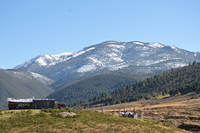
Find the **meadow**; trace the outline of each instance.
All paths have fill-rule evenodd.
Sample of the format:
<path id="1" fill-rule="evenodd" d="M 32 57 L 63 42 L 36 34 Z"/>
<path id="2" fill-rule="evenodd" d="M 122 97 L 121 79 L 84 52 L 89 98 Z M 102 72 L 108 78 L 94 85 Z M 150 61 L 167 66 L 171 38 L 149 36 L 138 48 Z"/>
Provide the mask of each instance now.
<path id="1" fill-rule="evenodd" d="M 91 133 L 98 132 L 117 133 L 115 132 L 131 133 L 129 132 L 136 133 L 175 133 L 186 132 L 186 131 L 172 127 L 173 126 L 166 125 L 158 122 L 154 122 L 144 119 L 139 119 L 127 118 L 121 117 L 114 113 L 106 113 L 94 111 L 82 110 L 75 110 L 67 108 L 68 109 L 52 109 L 30 110 L 0 110 L 0 133 L 6 133 L 10 132 L 15 133 L 57 133 L 66 132 L 77 133 L 86 132 Z M 58 114 L 60 112 L 72 112 L 76 114 L 76 116 L 68 116 L 64 118 Z"/>

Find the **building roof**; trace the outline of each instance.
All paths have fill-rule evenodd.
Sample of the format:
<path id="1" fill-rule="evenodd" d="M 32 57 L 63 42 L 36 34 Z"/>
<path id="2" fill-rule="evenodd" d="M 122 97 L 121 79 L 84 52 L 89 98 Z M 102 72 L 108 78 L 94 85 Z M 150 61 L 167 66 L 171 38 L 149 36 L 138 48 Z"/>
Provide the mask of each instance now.
<path id="1" fill-rule="evenodd" d="M 35 100 L 43 100 L 41 101 L 46 100 L 55 100 L 53 99 L 39 99 L 29 98 L 25 99 L 15 98 L 7 98 L 7 101 L 10 102 L 18 102 L 29 103 L 34 101 Z"/>
<path id="2" fill-rule="evenodd" d="M 33 102 L 33 98 L 24 99 L 14 98 L 7 98 L 7 101 L 10 102 L 21 102 L 28 103 L 26 102 L 30 103 L 28 102 Z"/>

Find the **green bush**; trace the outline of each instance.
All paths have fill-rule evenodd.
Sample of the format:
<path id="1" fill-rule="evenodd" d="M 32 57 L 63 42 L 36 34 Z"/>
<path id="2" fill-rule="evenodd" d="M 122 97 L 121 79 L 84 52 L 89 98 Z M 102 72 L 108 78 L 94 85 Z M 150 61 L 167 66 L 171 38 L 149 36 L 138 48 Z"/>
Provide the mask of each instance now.
<path id="1" fill-rule="evenodd" d="M 39 117 L 43 117 L 42 118 L 49 116 L 45 113 L 43 112 L 39 112 L 41 113 L 35 115 L 35 116 Z"/>

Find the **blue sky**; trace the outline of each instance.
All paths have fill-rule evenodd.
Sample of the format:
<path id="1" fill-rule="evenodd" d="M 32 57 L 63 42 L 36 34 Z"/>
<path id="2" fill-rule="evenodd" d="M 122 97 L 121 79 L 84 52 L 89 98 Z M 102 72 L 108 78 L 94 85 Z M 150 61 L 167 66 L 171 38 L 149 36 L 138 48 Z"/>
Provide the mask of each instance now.
<path id="1" fill-rule="evenodd" d="M 123 42 L 133 41 L 152 42 L 158 42 L 167 45 L 173 45 L 180 48 L 195 52 L 200 51 L 200 0 L 0 0 L 0 68 L 6 69 L 11 68 L 39 55 L 50 54 L 58 54 L 66 52 L 71 52 L 78 51 L 85 47 L 103 42 L 103 41 L 112 40 Z"/>

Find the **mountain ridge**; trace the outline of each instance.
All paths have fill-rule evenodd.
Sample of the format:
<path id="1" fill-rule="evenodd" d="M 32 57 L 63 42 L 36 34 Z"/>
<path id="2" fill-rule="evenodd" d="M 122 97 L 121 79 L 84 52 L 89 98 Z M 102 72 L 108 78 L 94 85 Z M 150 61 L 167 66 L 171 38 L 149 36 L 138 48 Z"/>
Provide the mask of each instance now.
<path id="1" fill-rule="evenodd" d="M 83 48 L 84 49 L 77 52 L 73 52 L 63 53 L 56 55 L 44 55 L 38 56 L 28 61 L 13 68 L 21 68 L 25 69 L 29 66 L 28 70 L 31 70 L 30 66 L 34 63 L 38 63 L 39 66 L 46 66 L 50 67 L 51 65 L 55 65 L 63 62 L 64 61 L 71 59 L 69 58 L 74 58 L 79 56 L 83 54 L 88 52 L 92 52 L 92 50 L 97 49 L 100 55 L 99 49 L 101 49 L 100 51 L 105 50 L 105 48 L 107 48 L 112 47 L 109 49 L 113 54 L 109 56 L 111 56 L 116 60 L 120 62 L 123 59 L 116 59 L 115 57 L 117 53 L 118 52 L 120 57 L 120 54 L 124 54 L 122 58 L 125 58 L 126 54 L 128 54 L 127 51 L 124 53 L 119 53 L 120 52 L 119 49 L 122 49 L 126 46 L 124 45 L 129 45 L 126 49 L 133 48 L 131 49 L 140 52 L 140 57 L 148 56 L 156 52 L 159 48 L 170 51 L 175 51 L 178 53 L 185 51 L 183 52 L 189 52 L 189 51 L 177 48 L 177 47 L 170 45 L 165 45 L 158 43 L 143 43 L 138 41 L 128 42 L 123 42 L 109 41 L 105 41 L 105 42 L 87 47 Z M 196 56 L 198 55 L 199 57 L 199 53 L 197 52 L 190 52 L 191 54 L 193 53 L 195 57 Z M 130 46 L 130 43 L 136 44 L 134 48 Z M 97 60 L 93 60 L 94 63 Z M 149 49 L 151 51 L 146 51 Z M 80 70 L 77 71 L 81 72 Z M 90 60 L 92 60 L 91 57 Z M 113 53 L 116 52 L 115 54 Z"/>

